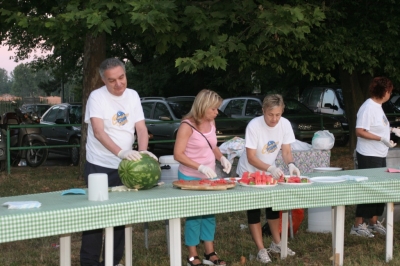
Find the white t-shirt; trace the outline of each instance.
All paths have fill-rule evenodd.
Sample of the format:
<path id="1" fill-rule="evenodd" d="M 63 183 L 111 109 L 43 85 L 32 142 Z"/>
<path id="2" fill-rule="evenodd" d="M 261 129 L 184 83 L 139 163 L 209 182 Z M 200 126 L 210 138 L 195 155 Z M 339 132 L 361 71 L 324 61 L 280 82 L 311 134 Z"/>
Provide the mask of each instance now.
<path id="1" fill-rule="evenodd" d="M 131 149 L 135 139 L 134 135 L 135 131 L 135 123 L 144 119 L 143 111 L 138 93 L 134 90 L 127 88 L 121 96 L 112 95 L 105 86 L 91 92 L 87 103 L 85 115 L 85 123 L 88 123 L 88 131 L 86 147 L 86 158 L 88 162 L 100 166 L 115 169 L 117 169 L 121 159 L 112 153 L 107 149 L 95 138 L 90 118 L 94 117 L 103 119 L 104 123 L 104 130 L 119 147 L 124 150 Z"/>
<path id="2" fill-rule="evenodd" d="M 245 148 L 256 149 L 256 156 L 265 163 L 271 165 L 275 165 L 275 160 L 281 148 L 282 144 L 290 144 L 296 141 L 290 122 L 285 118 L 281 117 L 278 123 L 275 127 L 269 127 L 264 120 L 264 115 L 251 120 L 247 126 L 245 136 Z M 244 172 L 254 172 L 258 170 L 248 162 L 246 152 L 243 152 L 239 160 L 237 168 L 237 174 L 241 177 Z"/>
<path id="3" fill-rule="evenodd" d="M 387 138 L 389 141 L 390 137 L 390 125 L 388 120 L 382 108 L 381 104 L 376 103 L 371 99 L 367 99 L 362 105 L 359 110 L 357 114 L 356 128 L 362 128 L 377 136 Z M 365 156 L 386 157 L 388 152 L 388 147 L 380 141 L 373 140 L 357 137 L 356 151 L 361 154 Z"/>

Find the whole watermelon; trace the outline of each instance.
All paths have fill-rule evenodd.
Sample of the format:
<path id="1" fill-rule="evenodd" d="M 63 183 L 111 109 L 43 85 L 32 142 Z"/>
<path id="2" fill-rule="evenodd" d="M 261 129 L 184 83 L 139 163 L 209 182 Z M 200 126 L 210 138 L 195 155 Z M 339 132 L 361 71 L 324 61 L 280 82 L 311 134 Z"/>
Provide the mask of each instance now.
<path id="1" fill-rule="evenodd" d="M 152 188 L 157 184 L 159 179 L 161 175 L 161 171 L 159 163 L 153 158 L 146 154 L 141 154 L 142 158 L 136 161 L 132 161 L 124 159 L 120 162 L 118 170 L 119 175 L 123 184 L 127 187 L 133 189 L 143 190 Z"/>

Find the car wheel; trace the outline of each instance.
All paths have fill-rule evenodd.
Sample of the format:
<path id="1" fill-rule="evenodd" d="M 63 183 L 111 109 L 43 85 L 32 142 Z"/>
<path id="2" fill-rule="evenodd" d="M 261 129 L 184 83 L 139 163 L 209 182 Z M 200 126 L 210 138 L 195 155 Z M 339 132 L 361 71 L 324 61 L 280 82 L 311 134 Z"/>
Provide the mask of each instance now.
<path id="1" fill-rule="evenodd" d="M 80 147 L 73 147 L 71 148 L 70 149 L 70 155 L 71 163 L 75 166 L 77 166 L 79 164 L 80 158 Z M 78 145 L 80 144 L 80 140 L 76 138 L 75 138 L 70 141 L 71 146 L 72 145 Z"/>
<path id="2" fill-rule="evenodd" d="M 46 148 L 33 148 L 35 146 L 45 146 L 47 145 L 43 142 L 35 140 L 30 145 L 27 143 L 23 146 L 29 146 L 33 147 L 30 149 L 28 149 L 26 155 L 26 162 L 28 166 L 33 167 L 37 167 L 41 165 L 47 160 L 48 154 L 48 149 Z"/>

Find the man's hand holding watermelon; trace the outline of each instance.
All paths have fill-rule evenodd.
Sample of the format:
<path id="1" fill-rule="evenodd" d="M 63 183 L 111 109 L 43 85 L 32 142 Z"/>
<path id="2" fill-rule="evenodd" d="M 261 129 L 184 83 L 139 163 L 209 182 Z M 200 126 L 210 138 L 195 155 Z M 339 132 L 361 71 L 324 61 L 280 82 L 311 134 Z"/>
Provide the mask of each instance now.
<path id="1" fill-rule="evenodd" d="M 131 160 L 136 161 L 141 159 L 142 157 L 140 153 L 138 151 L 134 150 L 121 150 L 120 152 L 119 150 L 118 157 L 121 159 Z"/>
<path id="2" fill-rule="evenodd" d="M 158 159 L 152 152 L 145 150 L 138 152 L 141 154 L 147 154 L 148 155 L 157 161 L 158 161 Z"/>
<path id="3" fill-rule="evenodd" d="M 157 161 L 158 161 L 158 158 L 152 153 L 148 151 L 141 151 L 139 152 L 135 150 L 121 150 L 118 154 L 118 156 L 119 158 L 124 159 L 136 161 L 141 159 L 142 158 L 141 154 L 146 154 L 148 155 Z"/>

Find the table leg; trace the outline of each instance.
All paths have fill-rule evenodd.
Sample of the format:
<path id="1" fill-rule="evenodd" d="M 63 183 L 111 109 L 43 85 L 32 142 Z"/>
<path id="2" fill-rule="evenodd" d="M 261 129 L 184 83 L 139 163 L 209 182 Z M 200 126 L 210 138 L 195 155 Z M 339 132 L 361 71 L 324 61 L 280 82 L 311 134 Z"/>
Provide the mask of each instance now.
<path id="1" fill-rule="evenodd" d="M 389 262 L 393 257 L 393 230 L 394 210 L 394 203 L 387 203 L 386 206 L 386 231 L 387 229 L 386 238 L 386 262 Z"/>
<path id="2" fill-rule="evenodd" d="M 125 266 L 132 266 L 132 232 L 133 228 L 132 224 L 125 226 Z"/>
<path id="3" fill-rule="evenodd" d="M 109 227 L 105 228 L 105 266 L 113 266 L 113 245 L 114 239 L 113 241 L 114 235 L 114 228 L 112 227 Z"/>
<path id="4" fill-rule="evenodd" d="M 71 266 L 71 234 L 65 234 L 60 236 L 60 266 Z"/>
<path id="5" fill-rule="evenodd" d="M 177 219 L 170 219 L 169 222 L 169 239 L 170 243 L 169 248 L 170 246 L 170 264 L 171 266 L 182 265 L 181 252 L 181 227 L 180 218 L 175 218 Z"/>
<path id="6" fill-rule="evenodd" d="M 287 252 L 288 234 L 288 211 L 282 211 L 282 224 L 281 243 L 281 259 L 285 259 L 287 256 Z"/>
<path id="7" fill-rule="evenodd" d="M 335 246 L 335 238 L 336 232 L 335 234 L 336 225 L 336 221 L 335 208 L 333 205 L 331 208 L 331 228 L 332 244 L 332 255 L 335 256 L 334 248 Z"/>
<path id="8" fill-rule="evenodd" d="M 343 264 L 344 241 L 344 232 L 345 210 L 345 206 L 335 206 L 334 209 L 335 209 L 335 213 L 334 215 L 336 220 L 335 225 L 334 244 L 333 251 L 334 249 L 333 264 L 335 266 L 342 266 Z"/>
<path id="9" fill-rule="evenodd" d="M 170 250 L 169 235 L 169 221 L 167 220 L 165 220 L 166 234 L 166 235 L 167 251 L 168 255 L 170 254 Z"/>
<path id="10" fill-rule="evenodd" d="M 145 248 L 148 249 L 148 222 L 145 222 L 144 225 L 144 236 Z"/>
<path id="11" fill-rule="evenodd" d="M 292 239 L 294 238 L 293 225 L 293 219 L 291 210 L 288 211 L 289 218 L 289 222 L 290 238 Z"/>

